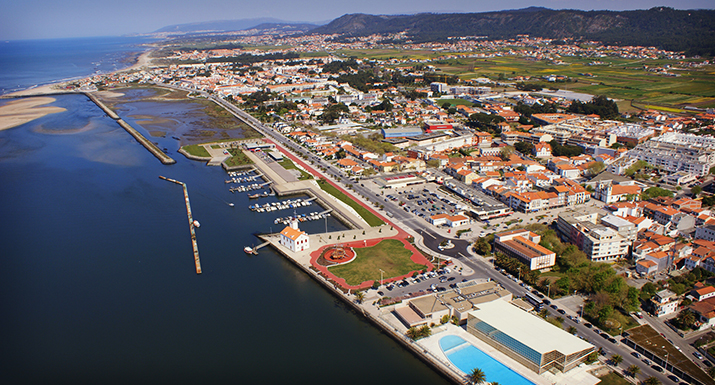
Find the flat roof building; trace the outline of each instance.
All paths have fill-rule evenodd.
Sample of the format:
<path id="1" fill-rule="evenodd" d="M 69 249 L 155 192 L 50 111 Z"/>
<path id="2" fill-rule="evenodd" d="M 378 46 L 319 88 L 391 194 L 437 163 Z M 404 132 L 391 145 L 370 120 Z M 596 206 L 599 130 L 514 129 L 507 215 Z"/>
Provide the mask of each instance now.
<path id="1" fill-rule="evenodd" d="M 540 236 L 528 230 L 513 230 L 495 234 L 495 250 L 503 253 L 510 257 L 515 258 L 528 266 L 530 270 L 541 270 L 550 269 L 555 263 L 555 253 L 540 245 Z"/>
<path id="2" fill-rule="evenodd" d="M 471 334 L 530 369 L 539 374 L 554 369 L 566 372 L 584 362 L 589 354 L 596 350 L 593 345 L 553 325 L 539 317 L 520 309 L 505 301 L 493 301 L 477 305 L 477 309 L 468 312 L 467 331 Z"/>

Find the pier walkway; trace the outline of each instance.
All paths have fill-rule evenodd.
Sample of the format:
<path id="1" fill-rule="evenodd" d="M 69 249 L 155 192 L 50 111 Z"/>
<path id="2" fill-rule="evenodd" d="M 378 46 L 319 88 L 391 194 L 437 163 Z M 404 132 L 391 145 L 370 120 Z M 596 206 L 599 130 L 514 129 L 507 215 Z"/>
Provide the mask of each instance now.
<path id="1" fill-rule="evenodd" d="M 196 236 L 195 229 L 194 220 L 192 214 L 189 198 L 187 187 L 185 183 L 172 179 L 163 176 L 159 176 L 161 179 L 181 185 L 182 185 L 184 194 L 187 213 L 191 235 L 195 264 L 197 275 L 202 273 Z"/>

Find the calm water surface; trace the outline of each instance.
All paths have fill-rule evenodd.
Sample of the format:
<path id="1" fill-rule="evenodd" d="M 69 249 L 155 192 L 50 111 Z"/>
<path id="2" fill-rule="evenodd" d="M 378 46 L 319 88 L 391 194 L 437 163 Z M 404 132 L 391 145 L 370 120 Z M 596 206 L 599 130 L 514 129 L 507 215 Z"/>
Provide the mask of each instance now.
<path id="1" fill-rule="evenodd" d="M 289 213 L 262 214 L 249 212 L 246 194 L 230 194 L 224 181 L 225 171 L 187 160 L 170 148 L 170 153 L 179 163 L 165 167 L 83 96 L 60 96 L 54 104 L 67 110 L 0 133 L 0 242 L 3 246 L 0 274 L 0 341 L 0 371 L 4 384 L 257 383 L 365 384 L 372 383 L 438 384 L 446 381 L 382 333 L 348 309 L 316 283 L 268 247 L 252 258 L 242 253 L 243 246 L 258 243 L 252 233 L 278 230 L 272 219 Z M 202 223 L 197 236 L 204 274 L 195 275 L 187 220 L 180 186 L 158 179 L 159 174 L 188 183 L 194 215 Z M 309 232 L 323 231 L 326 223 L 320 221 L 301 225 Z M 345 228 L 330 218 L 328 229 Z M 298 212 L 317 211 L 318 207 L 309 206 Z"/>

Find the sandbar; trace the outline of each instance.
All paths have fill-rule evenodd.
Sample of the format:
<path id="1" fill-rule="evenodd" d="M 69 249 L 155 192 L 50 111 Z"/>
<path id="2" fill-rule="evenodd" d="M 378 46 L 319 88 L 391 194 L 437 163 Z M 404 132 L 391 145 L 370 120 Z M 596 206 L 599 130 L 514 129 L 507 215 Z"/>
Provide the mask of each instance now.
<path id="1" fill-rule="evenodd" d="M 40 107 L 55 101 L 53 97 L 33 97 L 14 100 L 10 101 L 0 107 L 0 131 L 21 125 L 52 113 L 56 113 L 66 111 L 66 109 L 61 107 L 51 106 Z"/>

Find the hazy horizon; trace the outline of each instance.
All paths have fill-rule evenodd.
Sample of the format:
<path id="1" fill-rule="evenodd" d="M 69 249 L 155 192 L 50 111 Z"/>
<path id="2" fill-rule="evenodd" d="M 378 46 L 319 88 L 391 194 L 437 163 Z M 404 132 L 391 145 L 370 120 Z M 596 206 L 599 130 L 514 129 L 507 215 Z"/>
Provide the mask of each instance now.
<path id="1" fill-rule="evenodd" d="M 13 40 L 82 37 L 114 36 L 151 33 L 166 26 L 213 21 L 270 18 L 280 19 L 289 22 L 326 22 L 350 13 L 360 13 L 390 15 L 394 14 L 486 12 L 525 8 L 533 6 L 555 9 L 594 10 L 611 10 L 616 11 L 648 9 L 658 6 L 664 6 L 682 10 L 693 9 L 714 9 L 711 0 L 667 0 L 658 2 L 647 0 L 620 1 L 610 0 L 540 0 L 536 1 L 508 0 L 498 3 L 468 0 L 446 0 L 436 3 L 423 0 L 396 0 L 390 3 L 374 0 L 366 0 L 360 3 L 337 4 L 327 0 L 313 0 L 308 4 L 282 0 L 266 0 L 260 4 L 241 1 L 223 0 L 206 0 L 200 4 L 186 0 L 126 0 L 121 2 L 104 0 L 73 0 L 61 3 L 53 0 L 28 0 L 5 4 L 4 11 L 0 16 L 0 40 Z"/>

